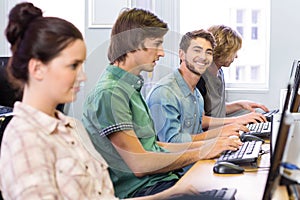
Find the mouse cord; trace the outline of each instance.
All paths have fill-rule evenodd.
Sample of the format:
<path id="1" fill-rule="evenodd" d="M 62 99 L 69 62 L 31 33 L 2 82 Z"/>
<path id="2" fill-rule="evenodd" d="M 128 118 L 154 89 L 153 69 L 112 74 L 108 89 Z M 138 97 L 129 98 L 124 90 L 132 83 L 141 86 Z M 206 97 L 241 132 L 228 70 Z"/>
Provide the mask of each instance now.
<path id="1" fill-rule="evenodd" d="M 269 167 L 256 167 L 258 168 L 248 169 L 244 169 L 244 172 L 254 172 L 265 171 L 269 171 Z"/>
<path id="2" fill-rule="evenodd" d="M 270 153 L 270 149 L 266 150 L 261 150 L 259 155 L 261 156 L 262 155 Z"/>

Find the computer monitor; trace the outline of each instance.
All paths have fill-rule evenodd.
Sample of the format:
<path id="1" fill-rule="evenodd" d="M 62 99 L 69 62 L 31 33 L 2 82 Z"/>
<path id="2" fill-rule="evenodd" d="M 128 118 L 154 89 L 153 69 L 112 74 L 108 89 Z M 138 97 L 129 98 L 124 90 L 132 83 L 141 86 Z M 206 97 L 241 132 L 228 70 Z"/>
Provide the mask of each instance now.
<path id="1" fill-rule="evenodd" d="M 291 125 L 286 123 L 286 117 L 289 105 L 292 87 L 290 83 L 289 83 L 287 87 L 287 93 L 284 104 L 283 110 L 281 114 L 281 117 L 275 144 L 270 144 L 272 145 L 271 146 L 270 167 L 266 184 L 264 193 L 263 200 L 270 200 L 272 196 L 274 191 L 277 187 L 279 183 L 281 177 L 280 172 L 280 168 L 286 145 L 289 133 L 290 126 Z M 272 137 L 275 135 L 273 133 L 271 137 Z M 272 143 L 273 139 L 271 138 L 271 143 Z"/>
<path id="2" fill-rule="evenodd" d="M 299 112 L 300 98 L 299 90 L 300 78 L 300 60 L 294 60 L 293 65 L 292 71 L 290 79 L 291 84 L 293 84 L 292 87 L 292 92 L 291 97 L 290 104 L 289 108 L 291 113 L 295 112 Z"/>
<path id="3" fill-rule="evenodd" d="M 20 101 L 22 98 L 22 94 L 18 89 L 14 88 L 12 84 L 9 82 L 8 77 L 7 69 L 7 65 L 9 58 L 8 56 L 4 57 L 0 57 L 0 105 L 2 106 L 13 107 L 14 102 L 16 101 Z"/>

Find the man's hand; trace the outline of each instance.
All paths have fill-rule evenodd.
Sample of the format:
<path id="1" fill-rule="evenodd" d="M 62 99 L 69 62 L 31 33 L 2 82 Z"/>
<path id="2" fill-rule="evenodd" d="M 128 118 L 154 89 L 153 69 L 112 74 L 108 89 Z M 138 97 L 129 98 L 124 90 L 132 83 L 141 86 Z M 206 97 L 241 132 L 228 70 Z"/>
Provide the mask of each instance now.
<path id="1" fill-rule="evenodd" d="M 254 112 L 256 108 L 259 108 L 266 112 L 270 111 L 269 110 L 265 105 L 257 103 L 250 101 L 239 101 L 235 102 L 235 103 L 239 104 L 242 109 L 248 110 L 252 112 Z"/>
<path id="2" fill-rule="evenodd" d="M 241 145 L 244 144 L 240 141 L 239 137 L 235 136 L 236 137 L 220 137 L 209 140 L 206 140 L 204 145 L 201 147 L 200 148 L 200 158 L 203 159 L 211 159 L 219 156 L 223 151 L 228 150 L 234 151 L 238 150 Z"/>
<path id="3" fill-rule="evenodd" d="M 231 124 L 225 125 L 219 128 L 220 130 L 220 136 L 225 137 L 233 136 L 237 136 L 241 135 L 238 133 L 241 131 L 245 132 L 249 132 L 250 130 L 245 126 L 241 124 L 237 123 L 235 123 Z"/>
<path id="4" fill-rule="evenodd" d="M 263 114 L 255 112 L 253 112 L 239 116 L 235 117 L 234 116 L 236 123 L 244 124 L 245 125 L 251 123 L 263 122 L 267 122 L 267 120 L 265 116 Z"/>

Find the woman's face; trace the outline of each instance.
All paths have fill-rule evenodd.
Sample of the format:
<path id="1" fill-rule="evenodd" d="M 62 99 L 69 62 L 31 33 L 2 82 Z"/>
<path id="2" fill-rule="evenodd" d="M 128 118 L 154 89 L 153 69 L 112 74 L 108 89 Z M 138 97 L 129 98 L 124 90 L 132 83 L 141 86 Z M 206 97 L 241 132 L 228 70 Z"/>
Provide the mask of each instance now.
<path id="1" fill-rule="evenodd" d="M 47 93 L 55 102 L 60 103 L 64 103 L 74 101 L 76 98 L 77 91 L 78 93 L 80 89 L 80 83 L 86 80 L 86 76 L 83 70 L 83 63 L 86 58 L 86 47 L 84 41 L 78 39 L 73 42 L 69 44 L 66 48 L 59 53 L 59 55 L 52 60 L 47 64 L 47 73 L 44 79 L 48 83 L 49 87 L 47 89 Z"/>

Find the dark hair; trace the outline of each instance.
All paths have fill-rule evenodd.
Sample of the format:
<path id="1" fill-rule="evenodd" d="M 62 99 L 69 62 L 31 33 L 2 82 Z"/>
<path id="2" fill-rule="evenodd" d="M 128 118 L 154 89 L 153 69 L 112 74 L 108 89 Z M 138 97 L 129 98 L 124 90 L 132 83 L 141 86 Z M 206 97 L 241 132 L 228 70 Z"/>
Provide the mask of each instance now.
<path id="1" fill-rule="evenodd" d="M 128 52 L 133 52 L 139 49 L 143 49 L 144 45 L 143 43 L 146 38 L 156 38 L 164 36 L 168 30 L 167 24 L 158 18 L 157 16 L 150 12 L 142 9 L 133 8 L 125 10 L 120 14 L 114 25 L 112 29 L 110 45 L 108 51 L 108 59 L 112 65 L 115 61 L 120 62 L 125 61 Z"/>
<path id="2" fill-rule="evenodd" d="M 13 7 L 9 14 L 9 21 L 5 31 L 6 37 L 11 46 L 12 56 L 8 66 L 9 68 L 9 72 L 12 76 L 14 78 L 18 80 L 22 83 L 27 83 L 28 79 L 28 63 L 31 58 L 35 58 L 45 63 L 49 62 L 59 54 L 66 47 L 77 39 L 83 40 L 83 37 L 80 31 L 71 23 L 60 18 L 52 17 L 43 17 L 41 9 L 36 7 L 31 3 L 21 3 Z"/>
<path id="3" fill-rule="evenodd" d="M 187 32 L 182 38 L 180 42 L 180 44 L 179 48 L 185 52 L 187 52 L 187 50 L 191 43 L 191 40 L 199 38 L 203 38 L 209 41 L 210 42 L 213 49 L 215 48 L 216 44 L 214 36 L 209 31 L 202 29 L 198 30 L 196 30 L 191 32 Z"/>

